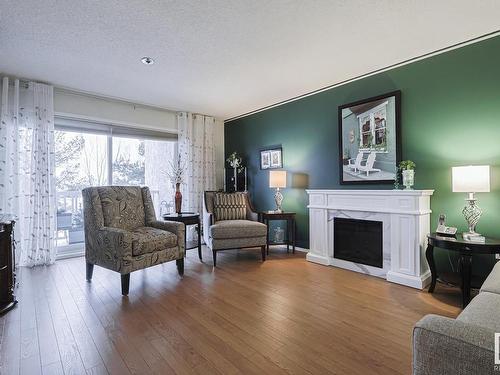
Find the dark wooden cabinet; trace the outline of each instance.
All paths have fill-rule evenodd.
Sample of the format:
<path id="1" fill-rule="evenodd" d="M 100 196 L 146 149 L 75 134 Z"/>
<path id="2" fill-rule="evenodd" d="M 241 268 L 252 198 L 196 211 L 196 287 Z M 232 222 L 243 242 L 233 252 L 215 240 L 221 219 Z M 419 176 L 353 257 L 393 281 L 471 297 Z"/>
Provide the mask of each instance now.
<path id="1" fill-rule="evenodd" d="M 15 281 L 15 244 L 13 239 L 15 222 L 13 219 L 2 217 L 0 215 L 0 316 L 14 307 L 17 303 L 14 293 Z"/>

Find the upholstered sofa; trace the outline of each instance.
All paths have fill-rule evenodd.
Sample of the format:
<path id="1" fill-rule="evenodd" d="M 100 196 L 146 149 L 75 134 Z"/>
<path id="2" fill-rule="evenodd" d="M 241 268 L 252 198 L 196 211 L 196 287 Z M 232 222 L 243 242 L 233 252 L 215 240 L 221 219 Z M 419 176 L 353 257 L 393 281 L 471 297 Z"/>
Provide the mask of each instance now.
<path id="1" fill-rule="evenodd" d="M 416 324 L 413 333 L 413 375 L 433 375 L 498 374 L 500 369 L 499 365 L 495 368 L 494 354 L 495 342 L 495 333 L 500 333 L 500 261 L 495 266 L 483 284 L 479 293 L 459 315 L 456 319 L 435 315 L 427 315 Z"/>
<path id="2" fill-rule="evenodd" d="M 107 186 L 103 187 L 90 187 L 82 190 L 83 199 L 85 238 L 85 255 L 87 266 L 86 278 L 91 281 L 94 264 L 120 273 L 122 282 L 122 294 L 127 295 L 129 291 L 130 273 L 135 271 L 170 261 L 176 260 L 178 272 L 182 277 L 184 270 L 184 237 L 185 227 L 183 223 L 157 221 L 150 192 L 147 187 L 122 186 Z"/>
<path id="3" fill-rule="evenodd" d="M 267 238 L 267 226 L 258 221 L 258 214 L 253 210 L 247 193 L 242 192 L 236 193 L 227 193 L 211 191 L 204 192 L 203 209 L 203 230 L 204 240 L 207 246 L 212 250 L 214 268 L 216 264 L 217 252 L 223 250 L 247 248 L 256 248 L 260 247 L 262 256 L 262 261 L 265 261 L 265 253 Z"/>

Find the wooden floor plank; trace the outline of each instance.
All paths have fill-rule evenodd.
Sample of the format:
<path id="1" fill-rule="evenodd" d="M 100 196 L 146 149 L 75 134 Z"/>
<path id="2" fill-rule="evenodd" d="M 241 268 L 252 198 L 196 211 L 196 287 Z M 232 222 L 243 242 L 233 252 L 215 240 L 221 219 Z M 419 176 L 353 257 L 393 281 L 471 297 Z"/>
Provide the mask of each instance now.
<path id="1" fill-rule="evenodd" d="M 218 268 L 212 268 L 210 252 L 203 247 L 204 262 L 199 262 L 194 251 L 187 254 L 184 278 L 178 276 L 174 262 L 132 273 L 129 297 L 121 296 L 119 274 L 96 266 L 92 282 L 85 282 L 85 263 L 83 257 L 61 261 L 52 266 L 18 270 L 20 285 L 17 291 L 20 305 L 0 319 L 0 374 L 243 374 L 346 374 L 408 374 L 411 369 L 411 337 L 413 325 L 426 313 L 435 313 L 453 317 L 459 313 L 460 293 L 453 289 L 440 287 L 439 291 L 433 294 L 389 283 L 384 280 L 340 269 L 313 264 L 305 261 L 303 253 L 288 254 L 281 249 L 273 249 L 266 262 L 260 262 L 260 251 L 247 250 L 222 252 L 218 256 Z"/>

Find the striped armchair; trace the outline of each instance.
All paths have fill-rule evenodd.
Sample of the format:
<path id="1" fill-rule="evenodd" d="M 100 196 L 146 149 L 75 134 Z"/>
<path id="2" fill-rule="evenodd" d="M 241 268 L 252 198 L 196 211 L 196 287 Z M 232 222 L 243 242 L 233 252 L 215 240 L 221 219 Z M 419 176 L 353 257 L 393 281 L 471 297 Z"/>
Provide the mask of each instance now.
<path id="1" fill-rule="evenodd" d="M 121 280 L 122 294 L 127 295 L 129 291 L 130 273 L 137 270 L 142 269 L 170 261 L 176 260 L 178 272 L 182 277 L 184 270 L 184 236 L 185 228 L 184 223 L 157 221 L 149 188 L 145 187 L 123 186 L 106 186 L 104 187 L 90 187 L 82 190 L 83 199 L 85 240 L 85 254 L 87 266 L 86 275 L 87 280 L 91 281 L 94 264 L 121 273 Z"/>
<path id="2" fill-rule="evenodd" d="M 203 213 L 203 230 L 204 240 L 207 246 L 212 250 L 214 268 L 216 264 L 217 252 L 223 250 L 247 248 L 261 248 L 262 260 L 265 261 L 265 252 L 267 240 L 267 226 L 258 221 L 258 214 L 253 210 L 247 193 L 229 193 L 210 191 L 204 192 Z"/>

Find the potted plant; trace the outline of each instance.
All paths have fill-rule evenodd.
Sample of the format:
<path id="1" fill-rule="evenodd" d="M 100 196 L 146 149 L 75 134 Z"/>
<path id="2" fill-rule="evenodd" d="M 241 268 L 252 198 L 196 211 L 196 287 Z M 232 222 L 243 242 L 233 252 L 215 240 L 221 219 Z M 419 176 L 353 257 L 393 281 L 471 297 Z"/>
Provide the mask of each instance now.
<path id="1" fill-rule="evenodd" d="M 403 187 L 404 185 L 406 190 L 410 190 L 414 184 L 414 177 L 416 165 L 413 161 L 409 160 L 404 160 L 399 163 L 399 170 L 401 171 L 403 182 Z"/>

